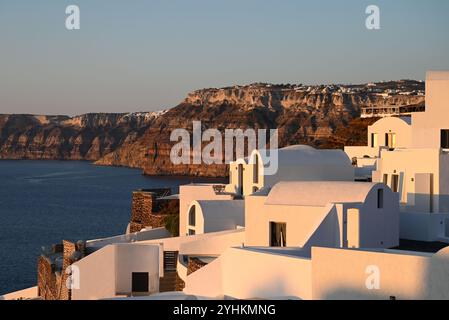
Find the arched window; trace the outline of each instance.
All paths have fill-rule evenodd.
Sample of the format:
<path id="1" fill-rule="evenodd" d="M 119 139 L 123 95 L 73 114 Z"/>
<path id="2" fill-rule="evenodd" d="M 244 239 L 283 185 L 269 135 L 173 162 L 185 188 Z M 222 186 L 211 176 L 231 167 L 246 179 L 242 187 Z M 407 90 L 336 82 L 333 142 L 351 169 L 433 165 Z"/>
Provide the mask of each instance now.
<path id="1" fill-rule="evenodd" d="M 191 226 L 195 226 L 196 224 L 196 206 L 194 205 L 190 208 L 189 213 L 189 225 Z"/>

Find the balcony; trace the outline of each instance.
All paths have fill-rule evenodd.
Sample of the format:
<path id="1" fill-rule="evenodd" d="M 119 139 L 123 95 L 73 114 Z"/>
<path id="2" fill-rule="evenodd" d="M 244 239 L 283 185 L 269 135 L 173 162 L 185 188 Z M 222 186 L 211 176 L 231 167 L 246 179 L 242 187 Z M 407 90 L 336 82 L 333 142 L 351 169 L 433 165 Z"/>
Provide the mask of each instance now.
<path id="1" fill-rule="evenodd" d="M 401 116 L 410 115 L 416 112 L 425 112 L 425 105 L 413 105 L 403 106 L 391 105 L 389 106 L 364 107 L 362 107 L 361 113 L 361 118 L 371 118 L 382 117 Z"/>

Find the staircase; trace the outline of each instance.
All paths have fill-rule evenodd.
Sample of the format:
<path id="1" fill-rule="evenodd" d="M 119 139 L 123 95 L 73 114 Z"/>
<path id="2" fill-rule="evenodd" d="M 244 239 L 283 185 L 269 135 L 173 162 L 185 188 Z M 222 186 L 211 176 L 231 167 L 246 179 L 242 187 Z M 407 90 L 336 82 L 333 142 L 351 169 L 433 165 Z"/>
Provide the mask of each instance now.
<path id="1" fill-rule="evenodd" d="M 177 267 L 178 252 L 176 251 L 164 251 L 164 272 L 169 271 L 176 271 Z"/>
<path id="2" fill-rule="evenodd" d="M 172 251 L 164 251 L 164 277 L 160 277 L 159 288 L 159 292 L 164 292 L 181 291 L 184 287 L 184 283 L 182 279 L 178 277 L 177 270 L 177 266 L 178 252 Z"/>

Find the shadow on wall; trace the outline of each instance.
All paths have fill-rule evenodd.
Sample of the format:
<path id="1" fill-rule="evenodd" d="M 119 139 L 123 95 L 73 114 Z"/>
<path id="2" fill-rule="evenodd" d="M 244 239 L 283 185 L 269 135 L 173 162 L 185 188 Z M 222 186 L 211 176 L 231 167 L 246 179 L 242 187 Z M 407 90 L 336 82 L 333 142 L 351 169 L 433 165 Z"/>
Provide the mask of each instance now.
<path id="1" fill-rule="evenodd" d="M 407 210 L 425 213 L 449 213 L 449 195 L 443 194 L 433 194 L 429 187 L 428 193 L 415 193 L 407 192 L 407 203 L 404 198 L 401 204 L 407 208 Z"/>
<path id="2" fill-rule="evenodd" d="M 338 219 L 337 209 L 336 209 L 335 205 L 332 205 L 331 209 L 324 219 L 320 222 L 319 226 L 315 229 L 313 233 L 304 245 L 303 248 L 305 250 L 310 258 L 312 246 L 327 247 L 337 247 L 341 244 L 340 234 L 338 231 L 342 227 Z"/>
<path id="3" fill-rule="evenodd" d="M 428 267 L 427 278 L 428 287 L 426 299 L 435 300 L 445 300 L 449 299 L 449 247 L 447 247 L 434 254 L 431 259 Z"/>

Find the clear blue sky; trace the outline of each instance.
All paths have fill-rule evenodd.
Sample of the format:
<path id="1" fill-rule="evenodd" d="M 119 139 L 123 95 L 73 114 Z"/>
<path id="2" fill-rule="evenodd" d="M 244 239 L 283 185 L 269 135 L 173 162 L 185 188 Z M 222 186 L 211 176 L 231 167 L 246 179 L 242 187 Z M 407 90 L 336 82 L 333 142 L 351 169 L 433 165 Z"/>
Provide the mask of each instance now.
<path id="1" fill-rule="evenodd" d="M 89 112 L 121 112 L 158 110 L 174 106 L 182 100 L 189 91 L 200 88 L 257 82 L 288 83 L 350 83 L 407 78 L 424 79 L 426 70 L 435 69 L 449 69 L 449 0 L 390 0 L 386 1 L 344 0 L 157 0 L 38 0 L 0 0 L 0 113 L 67 114 L 71 115 Z M 71 4 L 79 5 L 81 12 L 81 31 L 67 31 L 65 27 L 65 7 Z M 381 31 L 370 31 L 365 28 L 365 8 L 371 3 L 381 8 Z"/>

